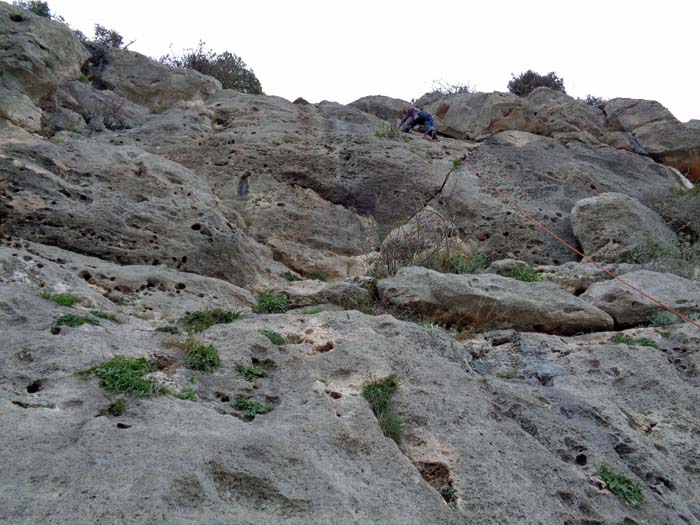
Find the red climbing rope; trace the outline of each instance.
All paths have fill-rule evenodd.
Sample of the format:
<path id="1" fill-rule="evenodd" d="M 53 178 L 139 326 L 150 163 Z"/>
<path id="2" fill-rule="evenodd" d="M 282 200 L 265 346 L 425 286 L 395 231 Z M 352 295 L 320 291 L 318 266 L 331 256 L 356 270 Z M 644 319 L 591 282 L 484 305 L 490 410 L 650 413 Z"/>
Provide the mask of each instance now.
<path id="1" fill-rule="evenodd" d="M 623 279 L 580 251 L 555 233 L 510 198 L 507 193 L 483 175 L 471 164 L 467 162 L 465 158 L 458 158 L 449 151 L 446 146 L 440 144 L 440 146 L 447 155 L 465 165 L 482 181 L 490 188 L 500 196 L 503 201 L 514 209 L 523 217 L 537 226 L 550 236 L 555 239 L 567 248 L 626 286 L 685 321 L 700 329 L 700 324 L 696 322 Z"/>

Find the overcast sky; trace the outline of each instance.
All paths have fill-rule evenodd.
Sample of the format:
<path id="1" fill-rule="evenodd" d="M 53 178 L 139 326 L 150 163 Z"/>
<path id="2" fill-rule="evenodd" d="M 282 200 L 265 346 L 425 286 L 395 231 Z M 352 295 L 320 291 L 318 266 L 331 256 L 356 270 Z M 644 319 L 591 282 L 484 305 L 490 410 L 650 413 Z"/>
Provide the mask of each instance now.
<path id="1" fill-rule="evenodd" d="M 68 24 L 91 36 L 95 22 L 119 31 L 127 41 L 136 40 L 129 48 L 153 57 L 195 46 L 201 38 L 211 49 L 236 53 L 256 72 L 266 94 L 278 95 L 291 100 L 301 96 L 312 102 L 331 100 L 346 103 L 366 95 L 381 94 L 409 100 L 430 90 L 434 80 L 471 84 L 481 91 L 505 91 L 510 74 L 532 69 L 543 74 L 552 71 L 564 78 L 567 91 L 572 96 L 630 97 L 658 100 L 683 121 L 700 117 L 700 82 L 698 21 L 700 17 L 700 3 L 695 0 L 586 0 L 478 1 L 409 1 L 355 0 L 344 2 L 300 0 L 197 1 L 123 0 L 48 0 L 53 12 L 63 16 Z"/>

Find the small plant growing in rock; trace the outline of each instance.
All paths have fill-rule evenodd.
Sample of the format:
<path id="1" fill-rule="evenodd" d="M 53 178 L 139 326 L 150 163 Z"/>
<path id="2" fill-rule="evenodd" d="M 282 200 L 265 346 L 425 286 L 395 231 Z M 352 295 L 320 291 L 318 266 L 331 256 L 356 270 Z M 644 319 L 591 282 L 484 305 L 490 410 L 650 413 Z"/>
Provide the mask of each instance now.
<path id="1" fill-rule="evenodd" d="M 375 129 L 375 136 L 381 138 L 399 138 L 403 136 L 401 130 L 396 121 L 379 121 Z"/>
<path id="2" fill-rule="evenodd" d="M 541 273 L 536 272 L 531 266 L 527 265 L 519 265 L 512 269 L 510 276 L 511 278 L 526 282 L 531 282 L 542 281 L 543 277 Z"/>
<path id="3" fill-rule="evenodd" d="M 668 326 L 680 323 L 681 319 L 674 314 L 666 310 L 662 310 L 653 315 L 649 319 L 649 323 L 653 326 L 661 327 Z"/>
<path id="4" fill-rule="evenodd" d="M 236 311 L 228 311 L 220 309 L 212 309 L 193 312 L 182 317 L 181 320 L 184 324 L 185 331 L 189 333 L 195 333 L 203 331 L 216 324 L 225 324 L 230 323 L 239 318 L 242 312 Z"/>
<path id="5" fill-rule="evenodd" d="M 268 412 L 272 411 L 272 407 L 269 405 L 249 399 L 238 399 L 234 404 L 235 408 L 242 411 L 245 416 L 250 417 L 254 417 L 255 415 L 268 413 Z"/>
<path id="6" fill-rule="evenodd" d="M 126 403 L 124 399 L 120 398 L 113 403 L 109 406 L 108 410 L 110 414 L 116 416 L 120 416 L 124 414 L 126 410 Z"/>
<path id="7" fill-rule="evenodd" d="M 147 374 L 158 370 L 158 366 L 155 361 L 146 357 L 129 357 L 117 356 L 89 369 L 77 373 L 76 375 L 83 376 L 96 375 L 100 380 L 100 384 L 108 393 L 121 394 L 133 397 L 148 397 L 160 395 L 166 395 L 170 393 L 169 389 L 143 377 Z"/>
<path id="8" fill-rule="evenodd" d="M 267 370 L 261 367 L 254 365 L 241 365 L 238 367 L 238 371 L 247 381 L 252 381 L 257 378 L 263 378 L 268 377 L 269 374 Z"/>
<path id="9" fill-rule="evenodd" d="M 657 344 L 649 338 L 645 337 L 640 338 L 636 339 L 621 334 L 616 335 L 611 341 L 616 344 L 623 344 L 631 346 L 643 346 L 647 347 L 658 348 Z"/>
<path id="10" fill-rule="evenodd" d="M 257 303 L 256 310 L 257 313 L 266 313 L 270 314 L 281 313 L 285 313 L 288 308 L 288 296 L 284 293 L 277 295 L 266 293 L 259 296 Z"/>
<path id="11" fill-rule="evenodd" d="M 644 497 L 642 493 L 641 486 L 637 483 L 622 475 L 613 471 L 608 465 L 601 465 L 597 472 L 597 474 L 611 492 L 616 495 L 619 500 L 626 504 L 633 506 L 641 506 L 644 502 Z"/>
<path id="12" fill-rule="evenodd" d="M 301 281 L 305 279 L 291 272 L 288 271 L 283 274 L 282 275 L 283 278 L 289 282 Z"/>
<path id="13" fill-rule="evenodd" d="M 154 331 L 172 334 L 179 334 L 179 330 L 176 326 L 170 325 L 166 326 L 158 327 Z"/>
<path id="14" fill-rule="evenodd" d="M 220 367 L 220 358 L 218 350 L 212 345 L 206 345 L 198 341 L 191 339 L 187 344 L 185 350 L 185 365 L 192 369 L 206 371 Z"/>
<path id="15" fill-rule="evenodd" d="M 63 326 L 76 327 L 81 326 L 86 324 L 95 325 L 100 325 L 99 321 L 93 318 L 84 316 L 80 316 L 72 314 L 68 314 L 62 316 L 58 318 L 54 321 L 54 326 Z"/>
<path id="16" fill-rule="evenodd" d="M 107 313 L 99 310 L 91 310 L 90 313 L 95 317 L 101 319 L 108 320 L 117 324 L 118 320 L 114 314 Z"/>
<path id="17" fill-rule="evenodd" d="M 498 378 L 511 380 L 516 378 L 518 376 L 519 370 L 519 365 L 516 364 L 516 365 L 506 372 L 502 372 L 497 374 Z"/>
<path id="18" fill-rule="evenodd" d="M 55 294 L 51 294 L 47 292 L 40 293 L 41 298 L 52 301 L 57 304 L 63 306 L 70 307 L 74 307 L 80 300 L 80 299 L 70 294 L 66 293 Z"/>
<path id="19" fill-rule="evenodd" d="M 301 314 L 306 315 L 314 315 L 320 313 L 323 309 L 319 306 L 311 306 L 313 307 L 309 307 L 303 308 L 300 312 Z"/>
<path id="20" fill-rule="evenodd" d="M 280 346 L 285 344 L 285 340 L 283 336 L 277 332 L 270 330 L 264 329 L 259 332 L 266 337 L 274 344 Z"/>
<path id="21" fill-rule="evenodd" d="M 402 423 L 399 417 L 395 414 L 391 408 L 391 399 L 398 388 L 399 384 L 398 377 L 394 373 L 382 379 L 373 381 L 364 385 L 362 391 L 362 395 L 368 402 L 373 412 L 377 418 L 379 425 L 384 435 L 392 439 L 398 444 L 400 443 L 402 430 Z"/>

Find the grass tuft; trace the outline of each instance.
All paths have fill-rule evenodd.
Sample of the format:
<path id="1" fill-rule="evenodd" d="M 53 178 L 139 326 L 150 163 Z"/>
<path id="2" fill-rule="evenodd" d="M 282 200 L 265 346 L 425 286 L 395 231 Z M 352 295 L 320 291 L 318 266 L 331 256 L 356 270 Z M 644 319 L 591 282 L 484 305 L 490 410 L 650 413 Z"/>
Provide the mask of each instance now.
<path id="1" fill-rule="evenodd" d="M 284 293 L 277 295 L 266 293 L 258 297 L 256 309 L 255 308 L 256 313 L 268 313 L 272 314 L 279 313 L 285 313 L 288 308 L 288 296 Z"/>
<path id="2" fill-rule="evenodd" d="M 100 384 L 108 393 L 121 394 L 133 397 L 148 397 L 160 395 L 166 395 L 170 393 L 169 389 L 150 380 L 142 378 L 149 373 L 158 370 L 157 362 L 145 357 L 129 357 L 117 356 L 101 364 L 86 370 L 79 372 L 75 375 L 83 376 L 96 375 L 100 380 Z"/>
<path id="3" fill-rule="evenodd" d="M 613 471 L 608 465 L 601 465 L 597 472 L 597 474 L 606 485 L 611 492 L 616 495 L 619 500 L 626 504 L 633 506 L 641 506 L 644 502 L 644 497 L 642 493 L 641 486 L 637 483 L 622 475 Z"/>
<path id="4" fill-rule="evenodd" d="M 527 265 L 517 265 L 511 272 L 510 276 L 511 278 L 526 282 L 533 282 L 542 281 L 543 277 L 541 273 L 536 272 L 531 266 Z"/>
<path id="5" fill-rule="evenodd" d="M 126 403 L 124 399 L 120 398 L 110 405 L 108 409 L 109 413 L 114 416 L 119 416 L 123 415 L 126 411 Z"/>
<path id="6" fill-rule="evenodd" d="M 99 321 L 93 318 L 84 316 L 80 316 L 72 314 L 67 314 L 57 318 L 54 322 L 54 326 L 65 326 L 74 327 L 81 326 L 85 324 L 96 325 L 100 325 Z"/>
<path id="7" fill-rule="evenodd" d="M 206 371 L 220 367 L 220 358 L 218 350 L 212 345 L 206 345 L 191 338 L 187 343 L 185 350 L 185 363 L 187 367 L 192 369 Z"/>
<path id="8" fill-rule="evenodd" d="M 266 337 L 274 344 L 280 346 L 285 344 L 285 340 L 283 336 L 277 332 L 270 330 L 263 329 L 259 332 Z"/>
<path id="9" fill-rule="evenodd" d="M 98 310 L 91 310 L 90 313 L 95 317 L 117 323 L 118 321 L 115 315 Z"/>
<path id="10" fill-rule="evenodd" d="M 214 325 L 230 323 L 239 318 L 242 312 L 237 311 L 228 311 L 220 309 L 212 309 L 193 312 L 182 317 L 181 320 L 184 324 L 184 330 L 189 333 L 195 333 L 203 331 Z"/>
<path id="11" fill-rule="evenodd" d="M 511 380 L 516 378 L 518 376 L 519 370 L 519 365 L 515 365 L 515 366 L 506 372 L 502 372 L 497 374 L 498 378 Z"/>
<path id="12" fill-rule="evenodd" d="M 62 306 L 71 307 L 71 308 L 80 301 L 80 299 L 70 294 L 65 293 L 57 294 L 51 294 L 47 292 L 40 293 L 41 298 L 52 301 L 57 304 Z"/>
<path id="13" fill-rule="evenodd" d="M 154 331 L 161 332 L 172 334 L 179 334 L 179 329 L 175 326 L 169 325 L 167 326 L 157 327 Z"/>
<path id="14" fill-rule="evenodd" d="M 233 406 L 237 409 L 243 411 L 243 414 L 248 417 L 253 417 L 259 414 L 264 414 L 270 412 L 273 408 L 269 405 L 262 403 L 249 399 L 238 399 Z"/>
<path id="15" fill-rule="evenodd" d="M 643 346 L 647 347 L 658 348 L 657 344 L 649 338 L 645 337 L 640 338 L 636 339 L 626 336 L 622 334 L 618 334 L 612 339 L 612 343 L 619 344 L 623 344 L 631 346 Z"/>
<path id="16" fill-rule="evenodd" d="M 288 271 L 281 275 L 284 279 L 290 282 L 300 281 L 304 280 L 303 278 L 291 272 Z"/>
<path id="17" fill-rule="evenodd" d="M 252 381 L 257 378 L 261 378 L 268 377 L 269 374 L 267 370 L 261 367 L 254 365 L 241 365 L 238 367 L 238 371 L 247 381 Z"/>
<path id="18" fill-rule="evenodd" d="M 398 445 L 401 441 L 402 423 L 399 417 L 395 414 L 391 408 L 391 399 L 398 388 L 399 384 L 398 377 L 394 373 L 382 379 L 373 381 L 364 385 L 362 391 L 362 395 L 368 402 L 373 412 L 377 418 L 379 425 L 384 435 L 395 441 Z"/>

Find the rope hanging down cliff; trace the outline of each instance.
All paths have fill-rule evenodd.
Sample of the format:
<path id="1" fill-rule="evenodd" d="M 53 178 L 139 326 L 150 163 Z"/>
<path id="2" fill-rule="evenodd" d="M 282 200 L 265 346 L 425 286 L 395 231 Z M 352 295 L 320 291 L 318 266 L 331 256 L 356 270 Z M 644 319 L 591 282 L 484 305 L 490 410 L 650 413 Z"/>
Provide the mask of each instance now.
<path id="1" fill-rule="evenodd" d="M 620 277 L 597 262 L 560 237 L 512 199 L 510 197 L 507 192 L 500 188 L 477 170 L 473 165 L 466 161 L 466 153 L 463 157 L 458 158 L 443 145 L 439 144 L 440 148 L 449 156 L 458 161 L 476 175 L 476 177 L 497 194 L 501 199 L 505 203 L 515 210 L 521 216 L 532 223 L 567 248 L 605 273 L 642 296 L 675 315 L 684 321 L 700 329 L 700 323 L 696 322 Z"/>

